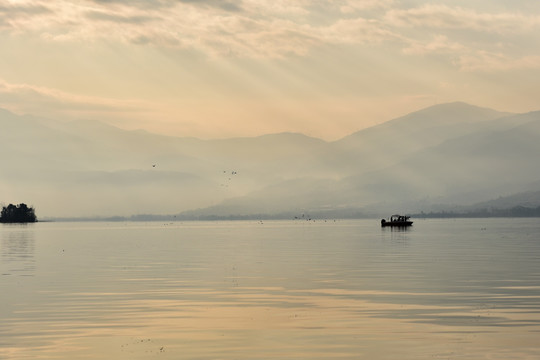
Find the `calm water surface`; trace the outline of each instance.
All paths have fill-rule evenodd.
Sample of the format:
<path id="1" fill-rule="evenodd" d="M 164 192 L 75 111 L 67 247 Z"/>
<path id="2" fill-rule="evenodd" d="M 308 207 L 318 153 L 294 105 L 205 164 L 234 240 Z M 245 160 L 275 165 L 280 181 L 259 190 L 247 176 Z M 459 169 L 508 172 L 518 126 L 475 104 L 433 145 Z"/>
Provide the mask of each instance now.
<path id="1" fill-rule="evenodd" d="M 308 221 L 132 223 L 44 223 L 0 226 L 0 359 L 385 359 L 540 359 L 540 219 L 472 219 L 468 220 L 417 220 L 411 230 L 381 229 L 377 220 L 339 221 Z"/>

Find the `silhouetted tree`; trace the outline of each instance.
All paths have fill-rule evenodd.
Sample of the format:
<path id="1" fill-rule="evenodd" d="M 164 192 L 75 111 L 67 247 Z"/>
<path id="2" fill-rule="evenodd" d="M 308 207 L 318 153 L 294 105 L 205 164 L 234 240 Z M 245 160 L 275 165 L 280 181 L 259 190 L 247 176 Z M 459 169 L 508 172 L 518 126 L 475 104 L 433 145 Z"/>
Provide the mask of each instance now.
<path id="1" fill-rule="evenodd" d="M 37 220 L 34 208 L 30 207 L 23 203 L 16 206 L 12 204 L 3 207 L 0 216 L 0 223 L 21 223 L 36 222 Z"/>

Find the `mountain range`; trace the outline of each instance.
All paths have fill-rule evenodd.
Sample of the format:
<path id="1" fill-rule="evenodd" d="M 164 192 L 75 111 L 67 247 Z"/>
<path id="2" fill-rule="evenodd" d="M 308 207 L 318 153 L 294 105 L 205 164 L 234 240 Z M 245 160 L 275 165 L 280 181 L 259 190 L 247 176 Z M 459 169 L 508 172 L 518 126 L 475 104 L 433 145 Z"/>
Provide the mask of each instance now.
<path id="1" fill-rule="evenodd" d="M 85 120 L 64 122 L 27 115 L 17 115 L 0 108 L 0 159 L 2 166 L 0 177 L 0 201 L 32 204 L 40 218 L 64 218 L 126 216 L 142 214 L 174 214 L 181 218 L 329 216 L 333 217 L 380 216 L 396 212 L 410 213 L 457 207 L 479 206 L 503 198 L 500 206 L 540 204 L 540 168 L 536 164 L 540 149 L 540 111 L 523 114 L 504 113 L 459 102 L 433 106 L 357 132 L 336 141 L 326 141 L 295 133 L 270 134 L 257 137 L 208 140 L 158 135 L 141 130 L 127 131 L 97 121 Z"/>

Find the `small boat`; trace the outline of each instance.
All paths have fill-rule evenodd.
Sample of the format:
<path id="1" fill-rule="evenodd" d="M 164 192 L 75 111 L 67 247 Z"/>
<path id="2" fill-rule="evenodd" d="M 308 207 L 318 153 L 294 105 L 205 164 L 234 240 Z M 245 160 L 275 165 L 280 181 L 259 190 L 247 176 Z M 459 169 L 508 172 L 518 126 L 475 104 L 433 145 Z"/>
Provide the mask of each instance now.
<path id="1" fill-rule="evenodd" d="M 383 219 L 381 221 L 381 226 L 383 227 L 387 226 L 402 227 L 411 226 L 413 223 L 413 221 L 409 221 L 410 216 L 406 216 L 395 214 L 397 215 L 392 215 L 389 220 Z"/>

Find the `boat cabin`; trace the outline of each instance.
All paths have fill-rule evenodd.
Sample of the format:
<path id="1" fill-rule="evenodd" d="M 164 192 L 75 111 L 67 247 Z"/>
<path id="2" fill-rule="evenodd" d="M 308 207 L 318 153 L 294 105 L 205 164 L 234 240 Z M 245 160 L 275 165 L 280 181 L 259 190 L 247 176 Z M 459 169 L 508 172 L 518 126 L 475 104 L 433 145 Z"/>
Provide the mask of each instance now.
<path id="1" fill-rule="evenodd" d="M 381 221 L 381 225 L 382 227 L 389 226 L 411 226 L 413 222 L 409 220 L 410 216 L 407 216 L 396 214 L 390 217 L 388 221 L 386 219 L 382 219 Z"/>

